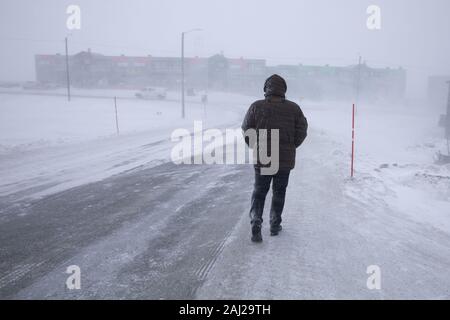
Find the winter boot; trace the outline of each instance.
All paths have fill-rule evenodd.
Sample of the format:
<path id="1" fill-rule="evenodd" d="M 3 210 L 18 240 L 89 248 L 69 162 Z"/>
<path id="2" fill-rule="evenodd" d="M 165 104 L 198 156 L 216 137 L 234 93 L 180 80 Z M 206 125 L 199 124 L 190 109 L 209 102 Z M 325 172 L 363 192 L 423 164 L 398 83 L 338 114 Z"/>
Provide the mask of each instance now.
<path id="1" fill-rule="evenodd" d="M 282 226 L 280 225 L 276 225 L 278 226 L 271 226 L 270 231 L 270 235 L 273 236 L 277 236 L 282 229 Z"/>
<path id="2" fill-rule="evenodd" d="M 261 242 L 263 241 L 261 231 L 261 226 L 258 224 L 253 224 L 252 227 L 252 234 L 251 241 L 254 242 Z"/>

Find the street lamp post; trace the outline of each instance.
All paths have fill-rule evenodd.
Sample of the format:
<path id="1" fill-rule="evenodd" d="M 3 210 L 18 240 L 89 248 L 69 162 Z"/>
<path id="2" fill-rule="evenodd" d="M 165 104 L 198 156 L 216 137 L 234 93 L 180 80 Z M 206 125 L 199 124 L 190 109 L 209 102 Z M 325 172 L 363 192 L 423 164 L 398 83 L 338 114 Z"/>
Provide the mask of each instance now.
<path id="1" fill-rule="evenodd" d="M 182 32 L 181 45 L 181 96 L 182 106 L 181 115 L 183 120 L 185 117 L 185 99 L 184 76 L 185 78 L 184 71 L 184 38 L 185 32 Z"/>
<path id="2" fill-rule="evenodd" d="M 184 42 L 185 34 L 192 32 L 199 31 L 201 31 L 201 29 L 193 29 L 191 30 L 182 32 L 181 35 L 181 103 L 182 110 L 181 111 L 181 115 L 184 120 L 185 117 L 185 77 L 184 56 Z"/>

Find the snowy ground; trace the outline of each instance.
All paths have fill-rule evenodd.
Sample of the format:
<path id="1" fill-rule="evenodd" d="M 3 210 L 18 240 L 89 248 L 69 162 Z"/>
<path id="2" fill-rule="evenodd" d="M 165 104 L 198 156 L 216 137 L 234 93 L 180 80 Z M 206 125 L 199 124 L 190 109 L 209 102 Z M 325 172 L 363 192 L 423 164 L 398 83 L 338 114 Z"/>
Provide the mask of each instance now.
<path id="1" fill-rule="evenodd" d="M 175 92 L 169 92 L 166 100 L 143 100 L 132 97 L 135 91 L 123 90 L 88 90 L 72 89 L 74 96 L 69 104 L 64 96 L 53 95 L 48 96 L 36 95 L 40 92 L 22 91 L 18 94 L 4 94 L 0 88 L 0 138 L 0 151 L 7 154 L 9 149 L 24 150 L 48 146 L 53 146 L 96 139 L 100 137 L 110 137 L 116 135 L 116 126 L 114 102 L 113 96 L 117 96 L 118 117 L 120 133 L 127 134 L 146 131 L 152 134 L 158 134 L 166 136 L 164 130 L 190 125 L 194 119 L 204 120 L 208 125 L 216 125 L 226 120 L 234 119 L 236 109 L 243 106 L 235 104 L 239 96 L 227 95 L 225 100 L 223 94 L 212 94 L 209 98 L 210 102 L 205 109 L 200 102 L 200 96 L 186 97 L 186 120 L 181 120 L 181 108 L 179 100 L 179 94 Z M 52 91 L 44 91 L 43 94 L 56 94 Z M 219 107 L 221 112 L 216 112 Z"/>
<path id="2" fill-rule="evenodd" d="M 396 106 L 392 107 L 362 106 L 357 109 L 355 136 L 356 134 L 355 180 L 345 188 L 345 194 L 369 206 L 374 199 L 386 203 L 424 223 L 431 223 L 436 227 L 450 233 L 450 166 L 436 165 L 434 161 L 437 152 L 447 153 L 447 149 L 443 136 L 443 129 L 437 126 L 438 113 L 425 108 Z M 317 108 L 310 112 L 314 126 L 325 136 L 339 146 L 330 148 L 334 156 L 339 156 L 339 163 L 348 164 L 345 170 L 349 170 L 348 152 L 351 148 L 349 136 L 349 126 L 351 122 L 350 107 L 345 105 L 334 105 L 332 111 L 329 107 Z"/>
<path id="3" fill-rule="evenodd" d="M 426 110 L 398 108 L 394 109 L 363 106 L 358 109 L 356 127 L 356 173 L 354 179 L 349 179 L 349 165 L 351 106 L 332 103 L 328 104 L 305 104 L 304 111 L 308 116 L 312 131 L 299 154 L 298 166 L 291 177 L 284 217 L 284 228 L 282 236 L 275 238 L 269 237 L 267 223 L 263 232 L 265 240 L 259 248 L 242 241 L 248 234 L 248 217 L 244 216 L 228 239 L 227 244 L 206 282 L 198 292 L 197 298 L 298 299 L 430 299 L 448 299 L 450 295 L 450 186 L 450 166 L 433 165 L 433 157 L 438 150 L 445 151 L 441 129 L 436 127 L 437 115 Z M 382 275 L 382 290 L 369 290 L 366 285 L 367 267 L 373 265 L 380 266 Z"/>
<path id="4" fill-rule="evenodd" d="M 116 95 L 121 98 L 117 100 L 120 136 L 116 135 L 116 128 L 114 103 L 112 98 L 87 98 L 91 95 L 109 96 L 101 90 L 85 93 L 85 98 L 75 98 L 69 103 L 61 96 L 45 96 L 0 94 L 0 177 L 0 196 L 38 197 L 90 182 L 97 181 L 121 172 L 142 166 L 152 166 L 170 160 L 170 151 L 173 146 L 170 137 L 172 131 L 178 128 L 193 130 L 193 120 L 202 120 L 204 129 L 228 127 L 236 124 L 246 106 L 241 97 L 232 95 L 212 94 L 206 107 L 197 101 L 199 97 L 188 97 L 186 104 L 186 119 L 181 119 L 180 101 L 154 101 L 125 98 L 134 92 L 118 91 L 109 92 L 110 96 Z M 172 92 L 169 97 L 176 96 Z"/>
<path id="5" fill-rule="evenodd" d="M 252 98 L 234 95 L 211 94 L 206 117 L 201 104 L 194 100 L 187 103 L 187 120 L 179 120 L 179 101 L 155 102 L 130 99 L 123 92 L 119 104 L 121 135 L 115 136 L 114 108 L 110 99 L 77 98 L 69 104 L 59 97 L 0 94 L 0 239 L 1 247 L 0 278 L 0 298 L 19 298 L 276 298 L 450 298 L 450 167 L 433 164 L 434 153 L 445 150 L 441 129 L 437 127 L 437 114 L 423 108 L 359 106 L 356 121 L 356 170 L 354 179 L 349 179 L 351 105 L 332 102 L 304 103 L 303 109 L 310 123 L 309 137 L 298 153 L 298 164 L 290 179 L 282 232 L 279 237 L 269 237 L 266 222 L 261 246 L 249 242 L 248 207 L 252 181 L 252 168 L 247 165 L 175 165 L 167 161 L 171 150 L 170 133 L 176 127 L 192 128 L 194 119 L 204 119 L 206 127 L 237 128 Z M 73 292 L 65 289 L 65 268 L 73 263 L 82 268 L 82 290 Z M 382 273 L 382 290 L 369 290 L 366 286 L 368 265 L 379 265 Z"/>

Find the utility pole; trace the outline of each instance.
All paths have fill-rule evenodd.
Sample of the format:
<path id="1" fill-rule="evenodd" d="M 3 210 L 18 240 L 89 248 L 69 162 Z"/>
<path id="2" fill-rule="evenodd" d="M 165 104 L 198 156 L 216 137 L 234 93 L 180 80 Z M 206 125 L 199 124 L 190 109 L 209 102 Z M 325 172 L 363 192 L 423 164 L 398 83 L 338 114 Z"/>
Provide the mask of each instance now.
<path id="1" fill-rule="evenodd" d="M 182 32 L 181 35 L 181 101 L 182 106 L 181 115 L 183 120 L 185 117 L 185 76 L 184 55 L 184 42 L 185 34 L 192 32 L 199 31 L 201 31 L 201 29 L 193 29 L 191 30 Z"/>
<path id="2" fill-rule="evenodd" d="M 185 73 L 184 66 L 184 40 L 185 32 L 182 32 L 181 37 L 181 96 L 182 106 L 181 115 L 183 120 L 185 117 L 185 76 L 184 71 Z"/>
<path id="3" fill-rule="evenodd" d="M 450 81 L 447 81 L 447 83 L 449 87 L 448 97 L 447 104 L 447 111 L 445 125 L 446 123 L 446 129 L 445 127 L 446 132 L 447 148 L 448 156 L 450 156 L 450 141 L 449 143 L 450 137 Z"/>
<path id="4" fill-rule="evenodd" d="M 115 95 L 114 100 L 115 112 L 116 128 L 116 132 L 118 136 L 119 134 L 119 126 L 118 119 L 117 104 L 117 99 Z"/>
<path id="5" fill-rule="evenodd" d="M 66 65 L 66 73 L 67 91 L 67 96 L 69 103 L 71 99 L 70 86 L 70 79 L 69 68 L 69 64 L 68 45 L 68 37 L 65 37 L 65 49 L 66 57 L 65 55 Z"/>
<path id="6" fill-rule="evenodd" d="M 351 155 L 351 178 L 355 177 L 354 176 L 354 164 L 355 146 L 355 104 L 353 104 L 352 109 L 352 136 Z"/>

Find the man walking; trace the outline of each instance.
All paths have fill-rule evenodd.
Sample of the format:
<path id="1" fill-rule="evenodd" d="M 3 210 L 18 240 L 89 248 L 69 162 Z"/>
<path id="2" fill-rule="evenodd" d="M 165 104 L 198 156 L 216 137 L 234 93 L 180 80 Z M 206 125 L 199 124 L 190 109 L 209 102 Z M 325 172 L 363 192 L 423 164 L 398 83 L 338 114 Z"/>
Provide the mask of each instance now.
<path id="1" fill-rule="evenodd" d="M 278 170 L 275 174 L 265 175 L 261 171 L 262 167 L 270 166 L 272 164 L 262 164 L 259 157 L 255 163 L 255 179 L 250 211 L 252 242 L 262 242 L 261 228 L 265 199 L 272 183 L 273 194 L 270 212 L 270 234 L 275 237 L 281 230 L 281 216 L 284 206 L 286 189 L 288 184 L 290 170 L 294 168 L 295 164 L 296 148 L 302 144 L 307 135 L 308 123 L 300 107 L 295 103 L 284 98 L 287 88 L 285 80 L 276 74 L 268 78 L 264 85 L 265 99 L 254 102 L 249 109 L 241 126 L 244 133 L 250 129 L 254 129 L 258 135 L 261 129 L 265 129 L 269 132 L 274 129 L 279 129 L 279 158 Z M 246 138 L 246 142 L 250 148 L 260 148 L 258 138 L 252 146 L 250 139 Z M 267 150 L 272 150 L 270 144 L 275 142 L 268 139 Z"/>

